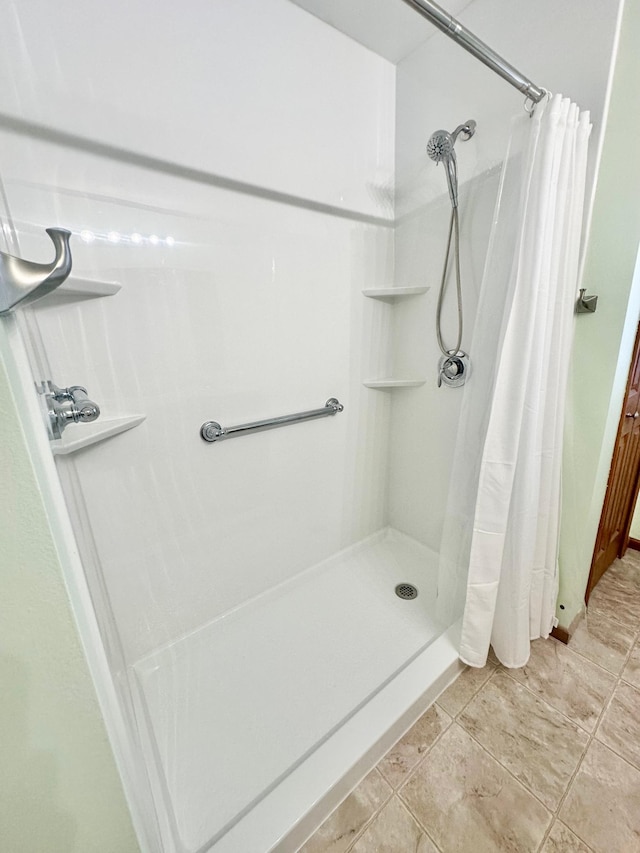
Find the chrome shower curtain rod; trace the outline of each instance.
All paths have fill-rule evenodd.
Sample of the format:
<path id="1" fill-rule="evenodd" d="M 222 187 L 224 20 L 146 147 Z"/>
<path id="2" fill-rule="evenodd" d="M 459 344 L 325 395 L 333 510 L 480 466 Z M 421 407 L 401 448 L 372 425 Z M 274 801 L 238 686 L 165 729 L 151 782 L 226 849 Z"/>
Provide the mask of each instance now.
<path id="1" fill-rule="evenodd" d="M 544 96 L 545 90 L 537 86 L 506 61 L 438 5 L 430 0 L 403 0 L 410 6 L 469 52 L 529 98 L 533 103 L 538 103 Z"/>

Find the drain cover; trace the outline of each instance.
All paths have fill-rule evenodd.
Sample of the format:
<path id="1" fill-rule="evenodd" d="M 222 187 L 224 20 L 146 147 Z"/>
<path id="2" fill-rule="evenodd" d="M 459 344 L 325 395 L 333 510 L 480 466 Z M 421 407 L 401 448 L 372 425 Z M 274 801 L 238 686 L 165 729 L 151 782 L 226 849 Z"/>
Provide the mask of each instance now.
<path id="1" fill-rule="evenodd" d="M 418 590 L 414 585 L 407 583 L 400 583 L 395 587 L 395 591 L 396 595 L 402 599 L 408 600 L 416 598 L 418 594 Z"/>

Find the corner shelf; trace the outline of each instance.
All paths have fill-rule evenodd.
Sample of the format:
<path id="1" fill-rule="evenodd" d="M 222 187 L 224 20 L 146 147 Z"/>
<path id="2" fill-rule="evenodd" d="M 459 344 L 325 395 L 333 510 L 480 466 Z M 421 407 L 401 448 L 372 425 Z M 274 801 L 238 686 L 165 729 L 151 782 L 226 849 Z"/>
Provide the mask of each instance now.
<path id="1" fill-rule="evenodd" d="M 426 379 L 395 379 L 389 378 L 387 379 L 376 379 L 364 380 L 364 386 L 372 389 L 381 390 L 403 389 L 422 386 L 426 383 Z"/>
<path id="2" fill-rule="evenodd" d="M 385 300 L 390 301 L 405 297 L 409 297 L 423 294 L 429 291 L 429 287 L 425 286 L 417 286 L 413 287 L 404 287 L 376 288 L 364 289 L 362 292 L 365 297 Z"/>
<path id="3" fill-rule="evenodd" d="M 62 438 L 51 443 L 52 452 L 54 456 L 65 456 L 92 445 L 103 441 L 121 433 L 137 427 L 146 419 L 146 415 L 134 415 L 124 417 L 100 420 L 90 424 L 84 424 L 78 425 L 77 433 L 72 426 L 73 432 L 68 433 Z"/>
<path id="4" fill-rule="evenodd" d="M 71 275 L 64 283 L 42 299 L 42 306 L 66 304 L 78 301 L 115 295 L 122 288 L 118 282 L 95 280 Z"/>

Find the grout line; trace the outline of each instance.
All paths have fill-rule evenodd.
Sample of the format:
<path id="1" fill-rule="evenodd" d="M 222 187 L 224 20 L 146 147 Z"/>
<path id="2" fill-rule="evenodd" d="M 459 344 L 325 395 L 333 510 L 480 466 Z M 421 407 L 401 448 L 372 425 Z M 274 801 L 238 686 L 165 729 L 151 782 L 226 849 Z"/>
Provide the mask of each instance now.
<path id="1" fill-rule="evenodd" d="M 442 731 L 437 737 L 414 766 L 396 788 L 394 789 L 395 793 L 399 795 L 401 790 L 416 773 L 418 769 L 423 763 L 429 755 L 435 746 L 442 738 L 447 731 L 451 728 L 455 721 L 455 719 L 448 713 L 449 723 L 444 727 Z"/>
<path id="2" fill-rule="evenodd" d="M 589 730 L 586 725 L 568 716 L 565 712 L 553 705 L 546 699 L 534 690 L 530 688 L 528 684 L 517 679 L 508 668 L 503 667 L 502 671 L 518 683 L 527 689 L 530 693 L 543 701 L 558 713 L 559 713 L 572 723 L 590 735 L 596 731 L 599 721 L 599 715 L 597 718 L 593 730 Z M 585 660 L 590 664 L 596 667 L 609 678 L 614 679 L 614 684 L 611 690 L 614 690 L 619 677 L 600 666 L 594 662 L 585 658 L 578 656 L 581 660 Z M 563 644 L 559 644 L 574 655 L 577 654 Z M 605 694 L 604 703 L 607 704 L 609 694 Z M 553 642 L 560 642 L 553 639 Z"/>
<path id="3" fill-rule="evenodd" d="M 571 639 L 566 647 L 575 654 L 579 655 L 583 659 L 588 661 L 604 669 L 615 677 L 621 676 L 622 669 L 618 672 L 614 672 L 591 658 L 578 649 L 571 647 Z M 638 639 L 639 631 L 632 631 L 632 637 L 630 647 L 622 657 L 622 667 L 623 669 L 628 658 L 628 654 L 632 651 Z M 598 618 L 611 625 L 614 629 L 618 626 L 614 619 L 600 614 Z M 588 624 L 589 614 L 588 607 L 584 620 L 587 625 L 587 634 L 588 632 Z"/>
<path id="4" fill-rule="evenodd" d="M 517 679 L 511 676 L 512 680 L 518 684 L 550 710 L 550 716 L 557 713 L 576 729 L 587 735 L 587 740 L 578 760 L 575 768 L 568 781 L 555 809 L 550 808 L 546 803 L 507 767 L 503 763 L 498 757 L 493 754 L 457 721 L 457 716 L 455 721 L 463 731 L 529 793 L 551 814 L 551 820 L 538 847 L 538 851 L 542 850 L 550 834 L 556 820 L 560 820 L 559 815 L 565 801 L 572 787 L 574 781 L 582 765 L 585 756 L 594 739 L 602 718 L 608 709 L 617 688 L 620 678 L 608 672 L 614 679 L 610 692 L 604 702 L 595 724 L 592 732 L 588 732 L 580 725 Z M 472 698 L 476 697 L 495 675 L 493 673 Z M 572 828 L 568 827 L 582 842 L 587 844 Z M 509 675 L 508 668 L 502 667 L 499 670 Z"/>
<path id="5" fill-rule="evenodd" d="M 613 700 L 616 691 L 621 679 L 621 675 L 614 676 L 615 680 L 607 699 L 605 701 L 592 732 L 589 733 L 589 737 L 575 770 L 570 779 L 560 800 L 554 816 L 554 820 L 560 820 L 560 813 L 565 803 L 573 788 L 574 783 L 582 767 L 587 753 L 596 737 L 599 728 Z M 591 850 L 592 849 L 577 831 L 575 828 L 567 825 L 570 830 Z M 623 667 L 624 668 L 634 646 L 632 645 L 627 653 Z M 609 750 L 616 755 L 618 754 L 613 750 Z M 607 744 L 601 744 L 607 748 Z M 602 743 L 599 739 L 597 743 Z"/>
<path id="6" fill-rule="evenodd" d="M 454 722 L 454 718 L 440 706 L 437 707 L 448 716 L 449 721 L 440 732 L 418 760 L 415 765 L 411 768 L 403 779 L 396 785 L 388 780 L 382 771 L 379 771 L 385 780 L 393 789 L 394 793 L 398 793 L 399 791 L 414 774 L 417 769 L 423 762 L 435 746 Z M 400 741 L 398 741 L 386 754 L 381 761 L 391 752 Z M 427 711 L 433 706 L 437 703 L 434 702 Z"/>
<path id="7" fill-rule="evenodd" d="M 426 836 L 432 843 L 438 852 L 441 853 L 441 848 L 435 841 L 435 840 L 427 829 L 423 824 L 419 818 L 413 812 L 409 807 L 407 803 L 398 795 L 399 800 L 407 810 L 416 823 Z"/>
<path id="8" fill-rule="evenodd" d="M 606 749 L 621 760 L 637 773 L 640 773 L 640 768 L 639 768 L 626 758 L 618 753 L 617 751 L 607 744 L 594 737 L 598 744 Z"/>
<path id="9" fill-rule="evenodd" d="M 500 666 L 489 663 L 485 665 L 485 668 L 489 666 L 492 670 L 487 677 L 465 702 L 455 714 L 450 712 L 444 706 L 440 705 L 441 709 L 447 713 L 454 721 L 465 710 L 468 705 L 494 676 L 499 667 Z M 450 686 L 456 683 L 469 669 L 474 669 L 471 667 L 467 666 L 467 670 L 463 670 L 458 678 Z"/>
<path id="10" fill-rule="evenodd" d="M 425 834 L 427 838 L 433 845 L 438 853 L 441 853 L 441 847 L 436 843 L 434 839 L 429 832 L 426 827 L 424 827 L 416 815 L 412 811 L 404 801 L 398 796 L 398 800 L 421 830 Z"/>
<path id="11" fill-rule="evenodd" d="M 589 736 L 593 733 L 580 723 L 568 716 L 565 712 L 553 705 L 545 698 L 533 690 L 527 685 L 511 675 L 508 670 L 504 669 L 503 672 L 514 681 L 528 691 L 533 696 L 541 701 L 554 712 L 562 716 L 567 721 Z M 595 725 L 597 728 L 597 721 Z"/>
<path id="12" fill-rule="evenodd" d="M 394 791 L 381 772 L 377 769 L 377 764 L 373 770 L 376 770 L 383 780 L 391 789 L 391 793 L 373 813 L 367 820 L 356 834 L 345 850 L 345 853 L 348 853 L 364 834 L 376 819 L 382 810 L 384 809 L 394 796 Z M 359 787 L 360 786 L 356 786 L 349 796 Z"/>
<path id="13" fill-rule="evenodd" d="M 374 813 L 350 843 L 344 853 L 349 853 L 386 806 L 390 803 L 394 796 L 398 796 L 398 798 L 414 819 L 415 817 L 404 801 L 399 797 L 399 790 L 408 780 L 413 775 L 417 768 L 426 758 L 436 744 L 453 723 L 453 717 L 440 706 L 438 706 L 442 712 L 446 714 L 449 719 L 449 721 L 426 750 L 424 754 L 401 782 L 397 786 L 389 780 L 379 768 L 380 763 L 394 750 L 397 745 L 407 733 L 400 738 L 387 752 L 373 769 L 377 771 L 386 784 L 391 788 L 391 794 Z M 427 713 L 436 704 L 435 700 L 427 709 L 422 716 Z"/>
<path id="14" fill-rule="evenodd" d="M 503 765 L 501 761 L 488 750 L 483 744 L 479 742 L 455 719 L 452 724 L 458 727 L 461 732 L 469 737 L 490 759 L 498 764 L 524 791 L 532 796 L 545 810 L 551 819 L 546 831 L 548 832 L 553 824 L 555 816 L 554 812 L 544 803 L 540 799 L 537 795 L 528 788 L 521 780 L 517 778 L 511 770 Z M 412 811 L 399 792 L 399 795 L 416 821 L 422 826 L 418 818 Z"/>
<path id="15" fill-rule="evenodd" d="M 531 790 L 528 785 L 518 778 L 512 770 L 508 767 L 484 745 L 470 732 L 458 722 L 458 727 L 476 743 L 485 753 L 511 776 L 522 788 L 539 802 L 543 807 L 553 818 L 555 814 L 554 810 L 544 803 L 538 794 Z"/>

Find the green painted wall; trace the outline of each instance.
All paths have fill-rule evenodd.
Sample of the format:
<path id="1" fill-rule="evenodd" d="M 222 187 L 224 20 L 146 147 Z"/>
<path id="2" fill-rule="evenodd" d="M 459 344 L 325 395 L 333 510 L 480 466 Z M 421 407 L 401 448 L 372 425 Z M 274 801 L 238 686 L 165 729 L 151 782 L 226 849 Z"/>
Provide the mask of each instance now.
<path id="1" fill-rule="evenodd" d="M 0 850 L 4 853 L 136 853 L 139 849 L 85 659 L 75 627 L 59 563 L 3 364 L 0 362 Z"/>
<path id="2" fill-rule="evenodd" d="M 596 315 L 577 317 L 569 390 L 563 482 L 563 508 L 560 553 L 560 592 L 557 615 L 561 626 L 567 628 L 581 610 L 598 526 L 638 319 L 638 287 L 632 287 L 640 238 L 640 159 L 637 155 L 637 141 L 640 137 L 640 110 L 638 106 L 638 85 L 640 81 L 640 0 L 626 0 L 596 191 L 591 230 L 586 254 L 583 286 L 600 296 Z"/>

